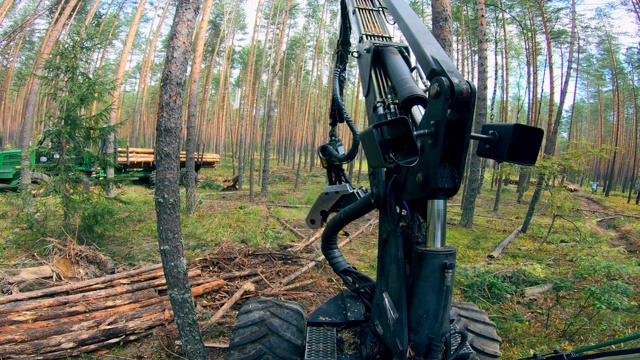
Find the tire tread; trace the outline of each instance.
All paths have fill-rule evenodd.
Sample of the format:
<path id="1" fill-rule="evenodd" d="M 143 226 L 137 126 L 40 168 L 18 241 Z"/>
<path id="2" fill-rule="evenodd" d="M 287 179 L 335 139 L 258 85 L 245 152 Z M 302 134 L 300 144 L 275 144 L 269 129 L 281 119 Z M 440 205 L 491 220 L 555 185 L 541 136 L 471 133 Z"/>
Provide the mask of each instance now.
<path id="1" fill-rule="evenodd" d="M 266 360 L 297 360 L 302 358 L 304 352 L 306 324 L 304 307 L 298 303 L 271 299 L 258 299 L 247 301 L 238 314 L 231 338 L 227 360 L 253 360 L 257 359 Z"/>

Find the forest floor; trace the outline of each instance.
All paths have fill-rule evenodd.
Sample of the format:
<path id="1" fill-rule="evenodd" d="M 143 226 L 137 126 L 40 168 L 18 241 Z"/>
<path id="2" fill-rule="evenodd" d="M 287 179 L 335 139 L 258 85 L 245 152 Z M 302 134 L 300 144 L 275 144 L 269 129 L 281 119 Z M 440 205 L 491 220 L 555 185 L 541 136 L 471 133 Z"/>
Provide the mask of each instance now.
<path id="1" fill-rule="evenodd" d="M 640 219 L 640 216 L 632 214 L 624 214 L 615 211 L 597 198 L 592 195 L 579 195 L 577 196 L 582 206 L 582 210 L 585 214 L 585 219 L 594 221 L 596 225 L 595 229 L 600 233 L 604 235 L 609 234 L 608 239 L 609 244 L 614 247 L 622 247 L 628 252 L 634 254 L 640 253 L 640 237 L 638 233 L 631 223 L 617 224 L 616 221 L 622 216 L 630 216 L 635 219 Z"/>
<path id="2" fill-rule="evenodd" d="M 638 254 L 640 247 L 640 207 L 626 204 L 622 193 L 608 199 L 602 194 L 559 192 L 543 200 L 530 232 L 517 236 L 498 259 L 486 258 L 495 246 L 520 225 L 528 204 L 516 202 L 514 188 L 504 189 L 500 212 L 492 212 L 494 189 L 486 189 L 478 200 L 474 229 L 458 227 L 460 194 L 449 201 L 448 232 L 449 243 L 459 249 L 456 300 L 474 302 L 489 313 L 503 339 L 503 359 L 515 359 L 530 355 L 534 350 L 544 353 L 556 348 L 571 349 L 636 333 L 640 317 L 636 310 L 640 299 L 640 276 Z M 230 176 L 223 174 L 205 176 L 198 193 L 199 207 L 196 216 L 183 218 L 183 234 L 189 267 L 200 270 L 202 278 L 214 278 L 222 274 L 252 270 L 252 275 L 230 279 L 220 290 L 196 296 L 196 305 L 203 335 L 211 359 L 223 359 L 236 313 L 247 299 L 266 296 L 301 302 L 309 313 L 340 291 L 343 286 L 324 261 L 319 261 L 319 240 L 301 250 L 294 247 L 318 233 L 306 228 L 304 220 L 310 205 L 324 185 L 321 175 L 305 176 L 300 190 L 291 190 L 295 173 L 281 167 L 274 171 L 275 184 L 269 198 L 251 202 L 249 191 L 221 192 L 220 188 Z M 154 221 L 153 188 L 129 183 L 120 189 L 120 200 L 116 211 L 100 202 L 86 218 L 119 222 L 119 236 L 114 237 L 113 224 L 85 229 L 79 226 L 78 233 L 66 238 L 85 245 L 105 257 L 74 256 L 89 261 L 78 265 L 83 270 L 82 279 L 159 263 Z M 33 224 L 21 225 L 11 210 L 17 200 L 9 194 L 3 194 L 3 207 L 0 211 L 0 229 L 5 238 L 0 250 L 3 259 L 0 269 L 25 268 L 54 262 L 56 237 L 51 235 L 51 219 L 42 219 L 48 224 L 49 232 L 36 229 Z M 179 338 L 174 322 L 166 322 L 135 342 L 80 355 L 88 359 L 151 359 L 180 358 Z M 343 248 L 346 257 L 361 271 L 375 277 L 377 238 L 376 214 L 371 214 L 346 228 L 351 240 Z M 22 293 L 37 289 L 73 282 L 74 274 L 63 280 L 39 279 L 8 283 L 6 272 L 0 283 L 1 294 Z M 548 292 L 527 296 L 527 288 L 551 284 Z M 228 310 L 220 311 L 235 296 L 240 298 Z M 76 254 L 86 252 L 75 246 Z"/>

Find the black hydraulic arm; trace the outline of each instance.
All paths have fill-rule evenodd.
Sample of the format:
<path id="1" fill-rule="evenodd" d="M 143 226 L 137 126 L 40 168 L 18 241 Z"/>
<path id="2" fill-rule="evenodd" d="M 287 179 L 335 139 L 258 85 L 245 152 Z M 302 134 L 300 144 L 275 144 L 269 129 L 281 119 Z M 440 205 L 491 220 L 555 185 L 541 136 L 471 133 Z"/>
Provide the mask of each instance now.
<path id="1" fill-rule="evenodd" d="M 460 353 L 460 349 L 445 349 L 443 344 L 450 343 L 449 310 L 453 290 L 456 252 L 445 243 L 446 200 L 459 191 L 470 139 L 478 140 L 482 145 L 478 155 L 502 161 L 530 164 L 535 161 L 542 137 L 541 130 L 530 131 L 529 127 L 489 126 L 478 134 L 471 134 L 475 102 L 475 86 L 463 77 L 430 32 L 404 0 L 341 0 L 341 22 L 333 81 L 329 141 L 318 150 L 330 184 L 314 204 L 307 218 L 309 227 L 318 228 L 328 222 L 322 237 L 322 249 L 326 259 L 351 292 L 358 296 L 367 309 L 371 338 L 380 346 L 369 346 L 363 358 L 441 359 L 444 351 L 449 355 Z M 355 269 L 344 257 L 337 246 L 337 234 L 349 223 L 373 210 L 378 209 L 379 228 L 377 276 L 375 281 Z M 343 103 L 343 92 L 349 56 L 357 59 L 369 126 L 359 135 Z M 354 158 L 360 142 L 365 153 L 369 170 L 370 190 L 352 188 L 341 166 Z M 353 135 L 352 147 L 346 153 L 335 129 L 340 123 L 346 123 Z M 389 26 L 398 26 L 408 44 L 394 42 Z M 522 144 L 522 137 L 530 139 L 530 148 L 522 152 L 515 144 Z M 337 214 L 329 220 L 330 213 Z M 357 41 L 354 47 L 351 38 Z"/>

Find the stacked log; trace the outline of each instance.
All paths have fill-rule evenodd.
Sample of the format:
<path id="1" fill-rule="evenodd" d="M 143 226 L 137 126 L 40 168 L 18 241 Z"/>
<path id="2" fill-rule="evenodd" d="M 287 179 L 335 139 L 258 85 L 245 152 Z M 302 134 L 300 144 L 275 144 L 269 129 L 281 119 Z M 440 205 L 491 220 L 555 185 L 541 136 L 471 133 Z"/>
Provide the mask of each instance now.
<path id="1" fill-rule="evenodd" d="M 118 163 L 123 164 L 146 164 L 151 165 L 155 160 L 155 150 L 151 148 L 118 148 Z M 219 154 L 209 153 L 202 153 L 196 152 L 194 154 L 196 161 L 204 165 L 211 165 L 215 166 L 220 160 Z M 182 151 L 180 154 L 180 162 L 186 162 L 186 152 Z"/>
<path id="2" fill-rule="evenodd" d="M 565 189 L 570 192 L 575 192 L 579 191 L 579 186 L 573 184 L 567 183 L 565 183 L 564 186 Z"/>
<path id="3" fill-rule="evenodd" d="M 138 339 L 149 334 L 155 327 L 170 322 L 173 316 L 170 303 L 166 293 L 166 282 L 160 265 L 154 265 L 140 269 L 36 291 L 0 297 L 0 358 L 36 357 L 42 359 L 57 359 L 97 350 L 112 345 Z M 188 275 L 192 283 L 192 295 L 197 296 L 222 289 L 226 281 L 221 277 L 213 278 L 203 278 L 200 270 L 191 270 Z"/>

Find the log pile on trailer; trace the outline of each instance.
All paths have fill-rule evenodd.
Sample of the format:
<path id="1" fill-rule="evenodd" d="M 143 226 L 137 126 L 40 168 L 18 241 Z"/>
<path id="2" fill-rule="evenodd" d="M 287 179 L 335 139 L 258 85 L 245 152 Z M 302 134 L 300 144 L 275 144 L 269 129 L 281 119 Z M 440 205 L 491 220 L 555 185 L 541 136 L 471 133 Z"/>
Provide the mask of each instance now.
<path id="1" fill-rule="evenodd" d="M 123 177 L 138 178 L 142 180 L 147 181 L 153 185 L 155 184 L 155 171 L 156 167 L 155 158 L 155 150 L 152 148 L 141 148 L 125 147 L 118 149 L 117 160 L 116 176 Z M 214 153 L 194 152 L 195 160 L 195 169 L 196 173 L 204 168 L 215 169 L 220 161 L 220 155 Z M 180 152 L 180 183 L 183 184 L 186 180 L 186 151 Z"/>
<path id="2" fill-rule="evenodd" d="M 119 165 L 124 166 L 138 166 L 141 168 L 153 167 L 155 164 L 155 150 L 151 148 L 135 148 L 127 147 L 118 149 L 118 156 L 117 160 Z M 200 168 L 215 168 L 220 161 L 220 155 L 212 153 L 195 152 L 195 158 L 196 164 L 200 164 Z M 180 154 L 181 167 L 184 167 L 184 163 L 186 163 L 186 152 L 182 151 Z"/>

